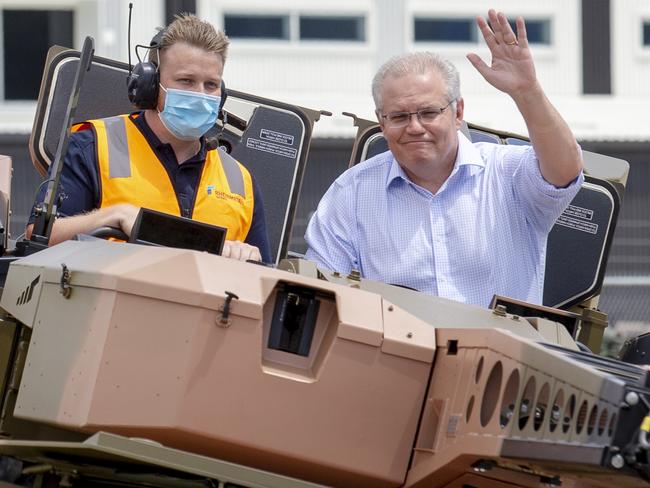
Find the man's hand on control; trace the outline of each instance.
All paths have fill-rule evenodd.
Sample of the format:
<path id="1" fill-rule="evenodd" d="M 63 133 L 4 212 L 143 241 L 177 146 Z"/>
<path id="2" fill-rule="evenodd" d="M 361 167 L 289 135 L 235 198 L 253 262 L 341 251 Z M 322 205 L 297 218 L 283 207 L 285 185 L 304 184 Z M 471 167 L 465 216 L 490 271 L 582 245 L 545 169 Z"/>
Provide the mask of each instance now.
<path id="1" fill-rule="evenodd" d="M 110 207 L 112 212 L 111 222 L 108 225 L 119 228 L 129 236 L 131 235 L 132 229 L 140 209 L 130 204 L 121 204 Z"/>
<path id="2" fill-rule="evenodd" d="M 238 241 L 230 241 L 226 240 L 224 244 L 222 256 L 242 261 L 252 260 L 257 261 L 261 261 L 261 255 L 259 250 L 257 247 Z"/>

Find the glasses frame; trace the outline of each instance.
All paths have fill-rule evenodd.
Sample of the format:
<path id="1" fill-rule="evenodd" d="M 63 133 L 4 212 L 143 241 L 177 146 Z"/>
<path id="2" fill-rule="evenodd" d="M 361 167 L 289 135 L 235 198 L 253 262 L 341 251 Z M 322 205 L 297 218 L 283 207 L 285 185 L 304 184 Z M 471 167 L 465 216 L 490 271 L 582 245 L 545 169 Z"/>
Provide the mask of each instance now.
<path id="1" fill-rule="evenodd" d="M 450 100 L 446 106 L 440 108 L 428 107 L 413 112 L 399 111 L 386 114 L 380 113 L 380 117 L 384 119 L 386 124 L 390 128 L 402 128 L 406 127 L 411 123 L 411 119 L 413 115 L 417 116 L 418 123 L 424 126 L 434 123 L 435 121 L 455 100 Z M 389 118 L 390 116 L 406 115 L 409 117 L 404 124 L 395 125 Z M 434 119 L 434 120 L 427 122 L 423 121 L 421 114 L 423 112 L 427 112 L 437 110 L 439 111 Z"/>

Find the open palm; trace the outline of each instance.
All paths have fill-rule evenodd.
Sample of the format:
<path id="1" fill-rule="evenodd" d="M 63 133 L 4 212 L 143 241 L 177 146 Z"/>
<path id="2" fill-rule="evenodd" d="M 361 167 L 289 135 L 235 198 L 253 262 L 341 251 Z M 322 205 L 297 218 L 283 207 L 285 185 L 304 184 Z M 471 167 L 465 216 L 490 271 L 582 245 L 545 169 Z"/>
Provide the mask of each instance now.
<path id="1" fill-rule="evenodd" d="M 468 54 L 468 59 L 487 81 L 496 88 L 512 96 L 522 93 L 534 87 L 537 82 L 533 59 L 529 47 L 523 18 L 519 17 L 516 22 L 517 30 L 517 36 L 513 31 L 504 14 L 491 9 L 488 13 L 490 24 L 482 17 L 477 17 L 477 24 L 482 33 L 491 54 L 492 59 L 490 67 L 475 53 Z"/>

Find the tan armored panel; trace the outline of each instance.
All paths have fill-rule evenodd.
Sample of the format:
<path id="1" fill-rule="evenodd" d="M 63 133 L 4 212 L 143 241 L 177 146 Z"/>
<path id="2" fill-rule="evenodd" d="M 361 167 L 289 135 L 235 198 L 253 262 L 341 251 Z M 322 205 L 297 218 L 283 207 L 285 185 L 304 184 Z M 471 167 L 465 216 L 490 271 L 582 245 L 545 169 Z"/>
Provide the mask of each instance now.
<path id="1" fill-rule="evenodd" d="M 650 396 L 643 370 L 553 344 L 553 338 L 569 340 L 546 321 L 536 321 L 537 330 L 523 318 L 416 293 L 412 291 L 298 265 L 292 269 L 305 275 L 234 261 L 203 253 L 96 241 L 65 243 L 12 263 L 1 305 L 14 316 L 24 316 L 32 331 L 14 413 L 24 420 L 92 433 L 100 431 L 157 441 L 165 446 L 305 480 L 335 486 L 486 487 L 637 487 L 645 484 L 631 467 L 638 448 L 638 427 L 647 411 L 640 396 Z M 2 440 L 0 452 L 13 452 L 21 446 Z M 31 296 L 25 291 L 38 278 Z"/>
<path id="2" fill-rule="evenodd" d="M 435 348 L 434 330 L 426 323 L 408 318 L 402 310 L 382 300 L 379 295 L 203 253 L 120 244 L 68 242 L 22 260 L 14 268 L 42 269 L 42 283 L 30 346 L 14 415 L 91 432 L 100 430 L 156 440 L 165 445 L 330 484 L 398 486 L 405 478 Z M 312 347 L 306 357 L 267 347 L 276 295 L 288 284 L 316 286 L 321 298 Z M 62 262 L 69 268 L 71 292 L 67 300 L 61 292 Z M 236 294 L 224 324 L 223 310 L 226 291 Z M 4 294 L 5 307 L 15 312 L 15 293 Z"/>
<path id="3" fill-rule="evenodd" d="M 431 381 L 424 408 L 412 464 L 405 487 L 436 487 L 459 486 L 456 481 L 470 470 L 481 474 L 482 482 L 469 485 L 479 487 L 492 487 L 499 481 L 517 486 L 538 487 L 541 480 L 562 479 L 562 486 L 570 486 L 584 476 L 588 481 L 582 486 L 599 487 L 630 487 L 645 486 L 638 477 L 624 474 L 616 477 L 599 466 L 613 441 L 623 396 L 623 381 L 575 360 L 555 349 L 520 339 L 506 331 L 497 329 L 490 330 L 436 329 L 438 348 Z"/>
<path id="4" fill-rule="evenodd" d="M 530 317 L 526 319 L 544 338 L 546 342 L 557 344 L 568 349 L 579 350 L 578 346 L 564 326 L 560 323 L 538 317 Z"/>

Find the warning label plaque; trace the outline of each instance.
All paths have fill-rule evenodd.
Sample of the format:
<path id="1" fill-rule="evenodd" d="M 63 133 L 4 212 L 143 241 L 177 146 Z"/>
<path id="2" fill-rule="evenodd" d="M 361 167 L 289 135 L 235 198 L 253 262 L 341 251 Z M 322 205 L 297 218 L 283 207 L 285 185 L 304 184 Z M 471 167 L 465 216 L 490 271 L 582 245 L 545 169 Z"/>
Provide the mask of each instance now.
<path id="1" fill-rule="evenodd" d="M 290 135 L 267 129 L 260 129 L 260 139 L 282 144 L 289 145 L 293 145 L 294 141 L 294 137 Z"/>
<path id="2" fill-rule="evenodd" d="M 598 225 L 592 222 L 594 214 L 593 210 L 588 209 L 571 205 L 570 205 L 557 220 L 556 224 L 576 230 L 596 235 L 598 231 Z"/>
<path id="3" fill-rule="evenodd" d="M 246 141 L 246 147 L 256 150 L 263 151 L 269 153 L 274 154 L 285 157 L 295 159 L 297 155 L 297 150 L 283 145 L 249 137 Z"/>
<path id="4" fill-rule="evenodd" d="M 570 205 L 564 212 L 567 216 L 571 216 L 577 218 L 591 221 L 593 218 L 593 210 L 587 209 L 580 207 Z"/>

